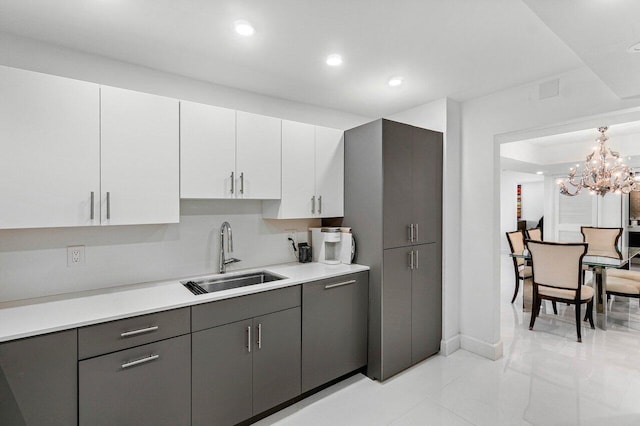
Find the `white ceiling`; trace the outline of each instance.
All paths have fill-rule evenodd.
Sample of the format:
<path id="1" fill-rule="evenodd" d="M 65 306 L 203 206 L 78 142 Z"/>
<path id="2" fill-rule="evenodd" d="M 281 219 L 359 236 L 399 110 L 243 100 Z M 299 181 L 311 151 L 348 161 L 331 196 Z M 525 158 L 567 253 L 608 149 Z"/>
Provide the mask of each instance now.
<path id="1" fill-rule="evenodd" d="M 501 169 L 526 173 L 542 171 L 547 175 L 566 174 L 570 168 L 583 163 L 595 144 L 595 141 L 600 135 L 596 128 L 583 130 L 501 144 Z M 606 133 L 608 138 L 607 146 L 614 151 L 618 151 L 623 158 L 624 163 L 636 169 L 640 168 L 640 121 L 622 123 L 611 125 Z"/>
<path id="2" fill-rule="evenodd" d="M 584 62 L 588 66 L 621 98 L 640 97 L 640 53 L 629 53 L 627 48 L 640 42 L 640 1 L 634 0 L 523 0 Z"/>
<path id="3" fill-rule="evenodd" d="M 235 0 L 0 0 L 0 31 L 38 40 L 190 77 L 273 96 L 337 109 L 373 117 L 384 116 L 446 96 L 463 100 L 546 77 L 584 65 L 580 58 L 544 24 L 540 18 L 520 0 Z M 567 13 L 570 1 L 530 1 L 526 3 L 534 10 L 590 64 L 589 58 L 573 40 L 580 27 Z M 257 32 L 252 38 L 242 38 L 233 32 L 232 21 L 243 18 L 253 23 Z M 338 68 L 328 68 L 324 62 L 326 55 L 336 52 L 343 54 L 345 64 Z M 399 88 L 388 88 L 386 81 L 393 75 L 403 75 L 406 84 Z M 583 34 L 599 33 L 597 26 L 586 25 Z M 564 17 L 547 16 L 552 7 L 557 7 Z M 557 29 L 565 23 L 572 29 L 566 33 Z M 608 4 L 633 2 L 597 0 Z"/>

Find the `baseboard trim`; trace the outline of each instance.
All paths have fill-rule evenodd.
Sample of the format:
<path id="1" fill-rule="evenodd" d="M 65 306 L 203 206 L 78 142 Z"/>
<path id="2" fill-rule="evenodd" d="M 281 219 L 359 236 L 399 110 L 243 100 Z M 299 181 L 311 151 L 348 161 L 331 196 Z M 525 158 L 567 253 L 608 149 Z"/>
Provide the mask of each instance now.
<path id="1" fill-rule="evenodd" d="M 492 360 L 497 360 L 503 357 L 503 344 L 501 340 L 493 344 L 465 335 L 460 335 L 460 348 Z"/>
<path id="2" fill-rule="evenodd" d="M 455 352 L 461 348 L 460 333 L 448 339 L 442 339 L 440 346 L 440 353 L 445 356 L 448 356 Z"/>

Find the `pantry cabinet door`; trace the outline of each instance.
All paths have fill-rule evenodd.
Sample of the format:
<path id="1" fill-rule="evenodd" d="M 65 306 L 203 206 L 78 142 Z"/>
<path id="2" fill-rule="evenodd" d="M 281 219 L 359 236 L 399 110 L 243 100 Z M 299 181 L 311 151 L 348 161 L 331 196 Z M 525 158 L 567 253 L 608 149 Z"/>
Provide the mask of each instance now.
<path id="1" fill-rule="evenodd" d="M 101 91 L 101 149 L 102 225 L 120 225 L 166 223 L 179 223 L 179 104 L 177 100 L 121 89 L 102 86 Z"/>
<path id="2" fill-rule="evenodd" d="M 65 78 L 0 66 L 0 174 L 0 228 L 22 228 L 84 226 L 99 224 L 98 200 L 100 192 L 99 85 Z M 94 209 L 91 204 L 92 194 L 94 201 Z"/>

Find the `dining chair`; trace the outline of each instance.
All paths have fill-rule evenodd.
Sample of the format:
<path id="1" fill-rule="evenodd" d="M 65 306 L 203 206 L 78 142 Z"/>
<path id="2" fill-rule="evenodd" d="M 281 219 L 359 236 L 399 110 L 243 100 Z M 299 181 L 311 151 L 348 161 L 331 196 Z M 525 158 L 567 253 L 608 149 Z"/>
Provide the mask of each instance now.
<path id="1" fill-rule="evenodd" d="M 609 257 L 621 259 L 622 255 L 618 247 L 618 243 L 622 234 L 622 228 L 580 227 L 584 242 L 589 244 L 587 255 Z M 607 271 L 607 297 L 615 295 L 640 299 L 640 272 L 621 269 L 609 268 Z"/>
<path id="2" fill-rule="evenodd" d="M 512 257 L 515 275 L 515 288 L 511 303 L 514 303 L 519 290 L 520 281 L 522 281 L 524 286 L 524 281 L 532 276 L 531 267 L 526 265 L 524 258 L 518 258 Z M 510 249 L 512 254 L 522 254 L 525 248 L 524 241 L 524 235 L 523 231 L 519 230 L 518 231 L 508 232 L 506 234 Z"/>
<path id="3" fill-rule="evenodd" d="M 575 305 L 576 330 L 578 343 L 582 341 L 581 334 L 581 320 L 580 309 L 582 304 L 587 304 L 587 315 L 591 328 L 595 328 L 593 321 L 593 308 L 594 292 L 593 288 L 583 285 L 582 260 L 587 251 L 587 243 L 558 243 L 527 240 L 526 245 L 531 254 L 532 264 L 533 298 L 533 304 L 529 329 L 533 330 L 536 318 L 539 314 L 542 300 L 550 300 L 554 302 L 562 302 Z"/>
<path id="4" fill-rule="evenodd" d="M 580 230 L 583 237 L 583 242 L 588 243 L 588 248 L 587 255 L 592 256 L 597 256 L 608 257 L 618 259 L 622 259 L 622 254 L 617 246 L 622 234 L 622 228 L 606 228 L 581 226 Z"/>
<path id="5" fill-rule="evenodd" d="M 527 237 L 529 240 L 538 241 L 543 241 L 542 232 L 540 228 L 531 228 L 533 229 L 529 229 L 526 231 Z"/>

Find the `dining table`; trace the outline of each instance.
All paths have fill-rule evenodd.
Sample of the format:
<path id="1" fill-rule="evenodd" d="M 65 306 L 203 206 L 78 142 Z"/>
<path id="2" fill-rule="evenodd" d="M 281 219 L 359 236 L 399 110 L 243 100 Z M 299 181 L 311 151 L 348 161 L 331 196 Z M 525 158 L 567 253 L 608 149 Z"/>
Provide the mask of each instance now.
<path id="1" fill-rule="evenodd" d="M 631 259 L 640 253 L 640 247 L 622 247 L 621 249 L 613 251 L 588 251 L 582 260 L 582 264 L 587 266 L 593 274 L 592 285 L 593 283 L 596 299 L 594 305 L 597 314 L 594 317 L 596 326 L 600 329 L 607 330 L 607 316 L 608 312 L 607 299 L 607 269 L 613 268 L 617 269 L 625 267 L 628 265 Z M 532 294 L 532 278 L 527 278 L 523 286 L 523 309 L 526 313 L 531 311 L 533 299 Z M 530 253 L 526 249 L 521 253 L 511 253 L 510 256 L 516 258 L 531 259 Z"/>

